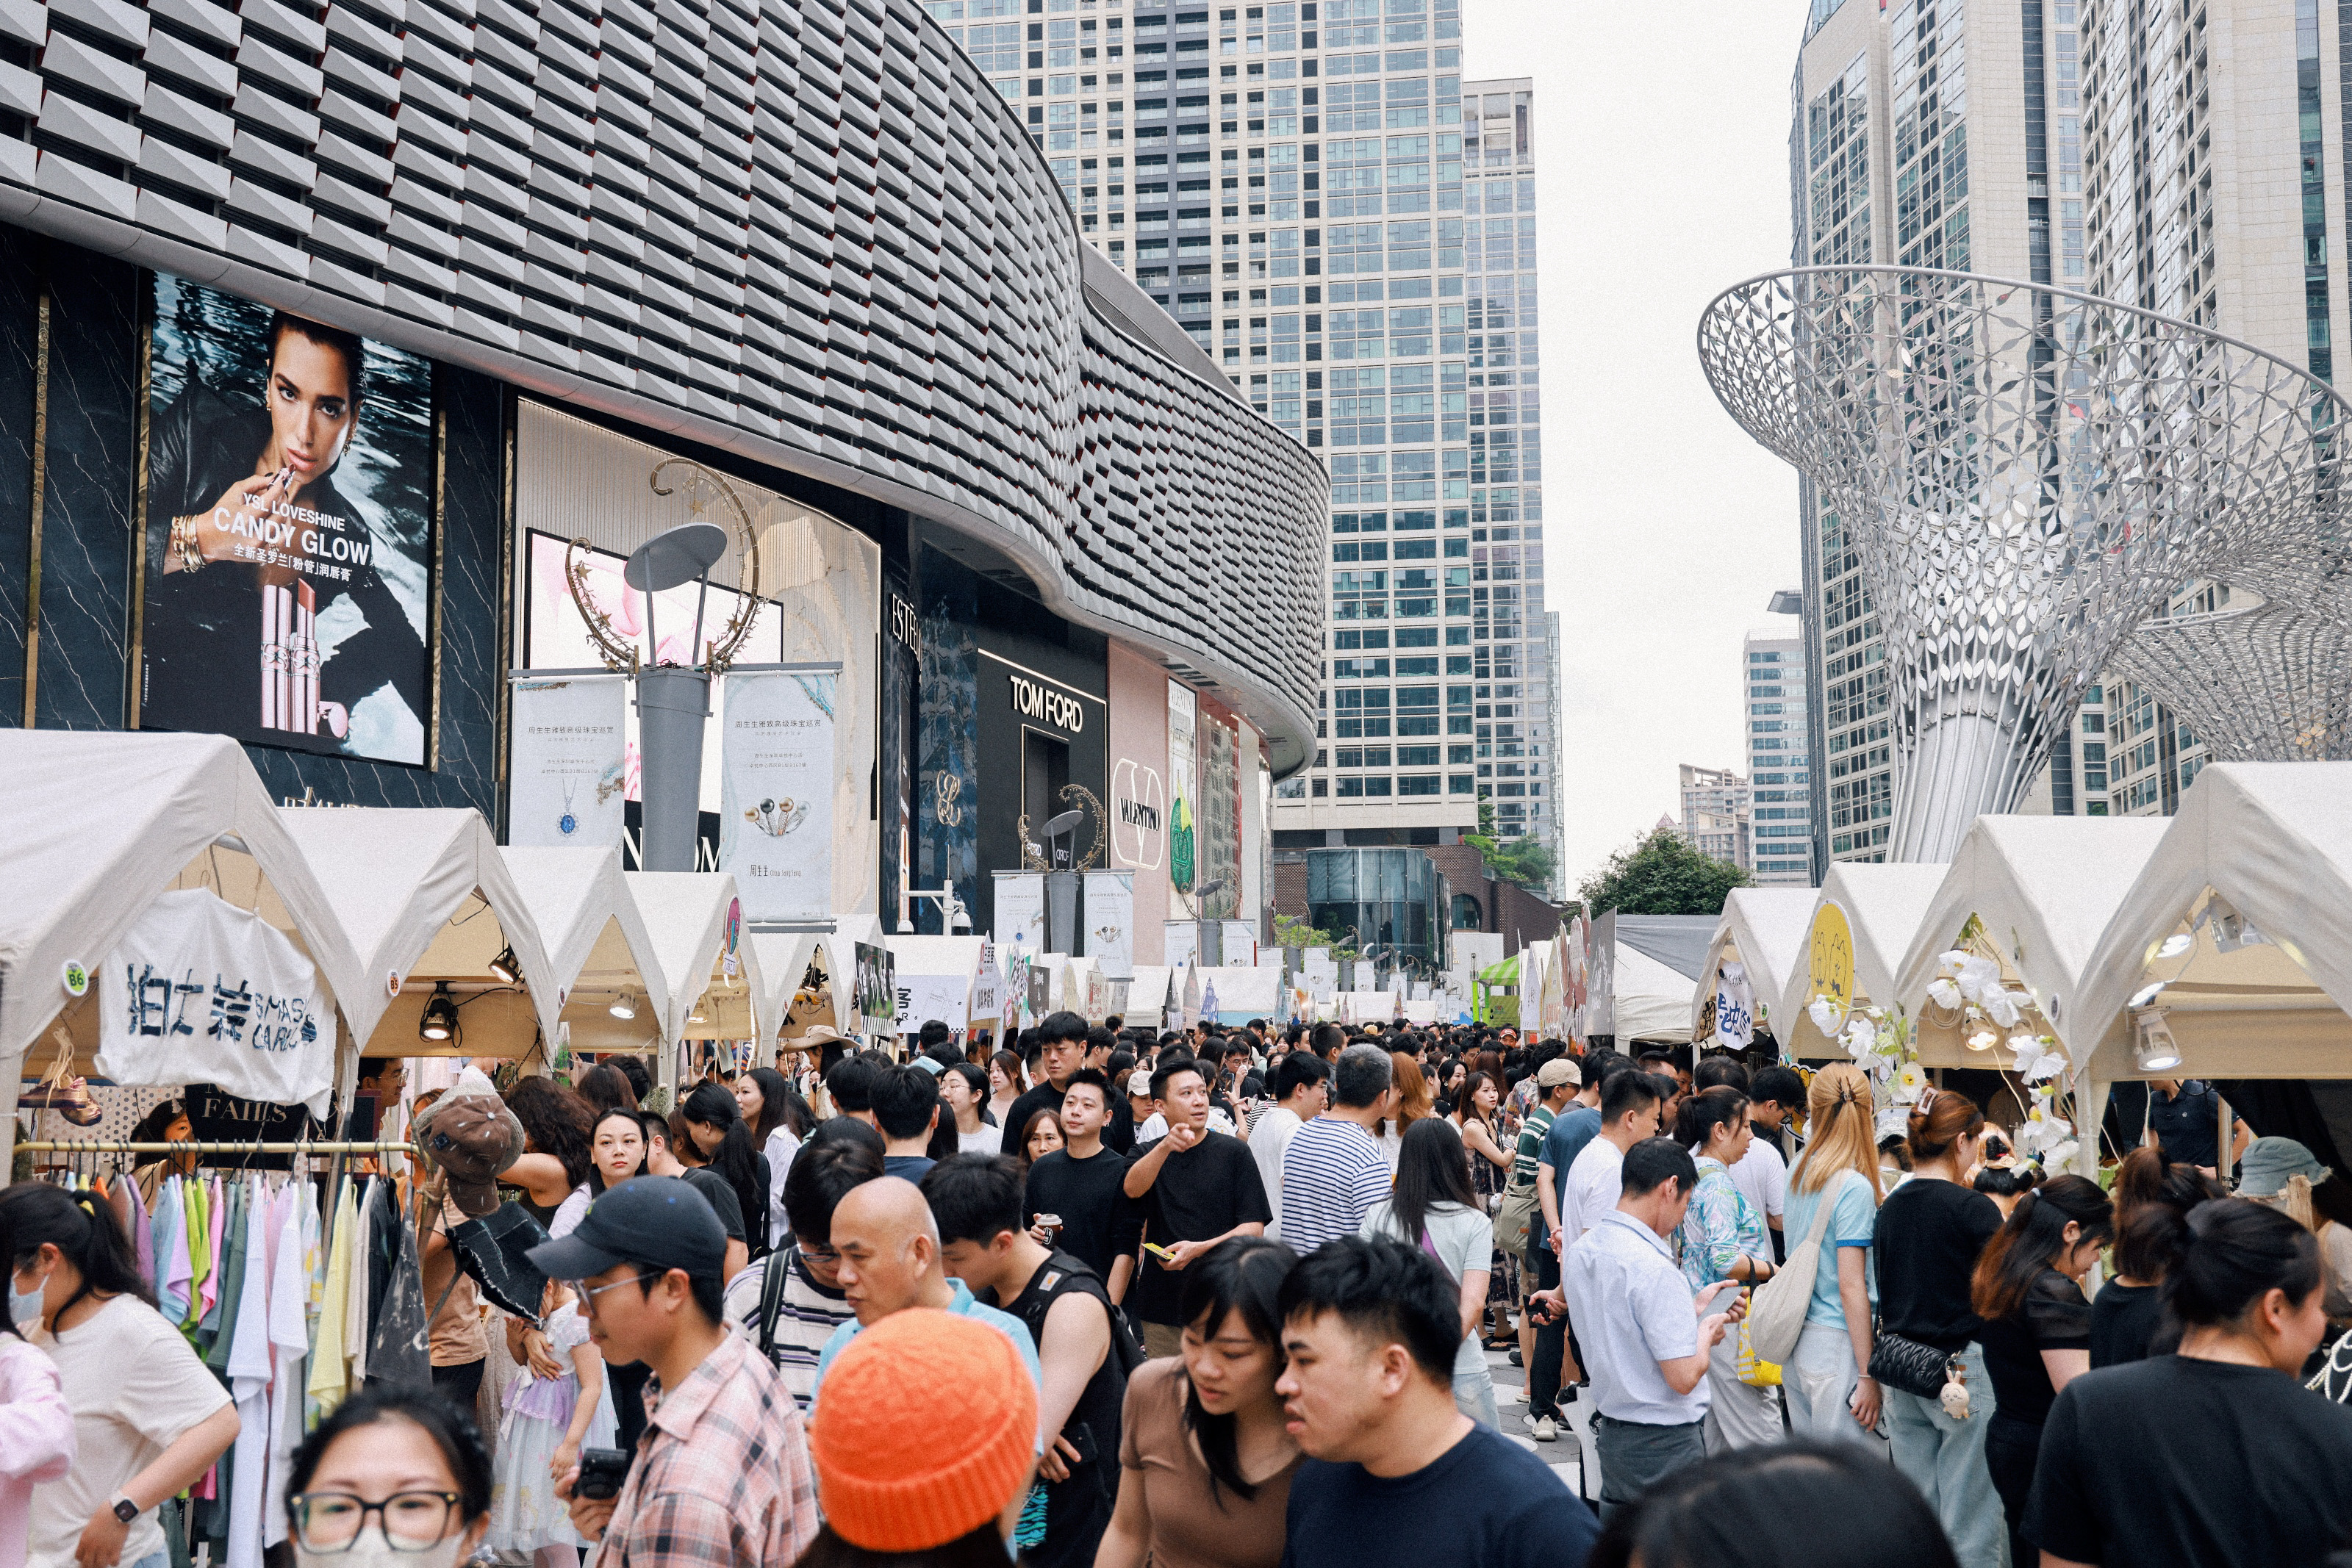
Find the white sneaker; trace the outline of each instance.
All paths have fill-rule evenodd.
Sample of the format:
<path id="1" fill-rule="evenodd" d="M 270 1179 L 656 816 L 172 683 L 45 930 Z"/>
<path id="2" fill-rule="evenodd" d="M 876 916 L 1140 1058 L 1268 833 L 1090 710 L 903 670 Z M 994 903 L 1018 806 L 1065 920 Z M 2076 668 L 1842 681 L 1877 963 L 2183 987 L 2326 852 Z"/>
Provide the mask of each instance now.
<path id="1" fill-rule="evenodd" d="M 1502 1403 L 1520 1404 L 1526 1402 L 1528 1396 L 1524 1385 L 1500 1390 L 1498 1397 Z"/>
<path id="2" fill-rule="evenodd" d="M 1549 1417 L 1540 1417 L 1535 1422 L 1534 1430 L 1535 1440 L 1541 1443 L 1549 1443 L 1556 1441 L 1558 1437 L 1558 1431 L 1555 1423 Z"/>

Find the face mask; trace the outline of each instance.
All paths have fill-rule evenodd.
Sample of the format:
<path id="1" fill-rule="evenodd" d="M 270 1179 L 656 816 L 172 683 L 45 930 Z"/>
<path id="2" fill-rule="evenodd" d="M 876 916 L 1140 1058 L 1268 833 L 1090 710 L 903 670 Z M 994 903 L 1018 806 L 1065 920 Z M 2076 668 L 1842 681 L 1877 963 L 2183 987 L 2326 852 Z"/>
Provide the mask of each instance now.
<path id="1" fill-rule="evenodd" d="M 46 1280 L 42 1281 L 29 1292 L 18 1291 L 12 1277 L 9 1291 L 9 1308 L 11 1319 L 19 1330 L 30 1329 L 39 1322 L 44 1313 Z"/>
<path id="2" fill-rule="evenodd" d="M 370 1523 L 345 1551 L 318 1553 L 297 1545 L 294 1553 L 297 1568 L 456 1568 L 463 1538 L 462 1531 L 419 1551 L 395 1551 L 379 1526 Z"/>

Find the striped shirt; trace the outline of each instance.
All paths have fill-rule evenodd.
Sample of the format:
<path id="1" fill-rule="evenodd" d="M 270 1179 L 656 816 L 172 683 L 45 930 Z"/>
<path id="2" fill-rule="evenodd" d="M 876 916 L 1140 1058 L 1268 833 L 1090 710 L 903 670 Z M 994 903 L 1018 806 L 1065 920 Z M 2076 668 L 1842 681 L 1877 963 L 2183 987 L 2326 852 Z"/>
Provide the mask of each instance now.
<path id="1" fill-rule="evenodd" d="M 657 1377 L 646 1386 L 647 1423 L 592 1568 L 699 1568 L 703 1565 L 782 1564 L 795 1562 L 818 1531 L 816 1488 L 801 1416 L 772 1371 L 745 1338 L 730 1333 L 675 1391 L 662 1392 Z"/>
<path id="2" fill-rule="evenodd" d="M 1532 1186 L 1538 1181 L 1541 1150 L 1556 1113 L 1547 1105 L 1539 1103 L 1527 1113 L 1515 1145 L 1515 1157 L 1510 1177 L 1513 1186 Z"/>
<path id="3" fill-rule="evenodd" d="M 772 1358 L 779 1378 L 804 1416 L 812 1401 L 819 1354 L 838 1326 L 855 1316 L 843 1292 L 816 1283 L 809 1275 L 796 1248 L 789 1253 L 793 1261 L 778 1309 Z M 760 1338 L 760 1312 L 766 1269 L 781 1260 L 773 1255 L 752 1262 L 728 1282 L 724 1295 L 724 1317 L 756 1347 Z"/>
<path id="4" fill-rule="evenodd" d="M 1303 1124 L 1291 1137 L 1283 1154 L 1281 1239 L 1303 1256 L 1335 1238 L 1357 1235 L 1371 1207 L 1391 1196 L 1393 1178 L 1376 1144 L 1359 1124 L 1337 1116 L 1319 1116 Z"/>

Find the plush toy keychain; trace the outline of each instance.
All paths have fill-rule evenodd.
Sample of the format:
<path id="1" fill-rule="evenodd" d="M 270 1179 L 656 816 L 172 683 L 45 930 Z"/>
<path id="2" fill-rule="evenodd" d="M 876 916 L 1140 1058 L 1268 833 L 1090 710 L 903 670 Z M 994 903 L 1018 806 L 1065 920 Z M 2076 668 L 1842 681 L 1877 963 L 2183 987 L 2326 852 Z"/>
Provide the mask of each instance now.
<path id="1" fill-rule="evenodd" d="M 1968 1420 L 1970 1414 L 1970 1396 L 1965 1383 L 1965 1366 L 1958 1357 L 1951 1357 L 1947 1364 L 1947 1380 L 1940 1393 L 1940 1404 L 1948 1416 L 1956 1421 Z"/>

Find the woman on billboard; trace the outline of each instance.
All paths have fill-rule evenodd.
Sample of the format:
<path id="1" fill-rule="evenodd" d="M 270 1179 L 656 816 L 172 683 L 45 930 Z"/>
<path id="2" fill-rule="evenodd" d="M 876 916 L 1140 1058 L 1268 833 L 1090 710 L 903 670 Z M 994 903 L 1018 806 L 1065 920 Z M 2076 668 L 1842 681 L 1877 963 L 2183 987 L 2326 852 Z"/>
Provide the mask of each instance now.
<path id="1" fill-rule="evenodd" d="M 153 418 L 150 447 L 148 605 L 143 631 L 142 722 L 152 727 L 225 733 L 268 744 L 382 757 L 352 735 L 353 710 L 385 688 L 408 712 L 399 730 L 420 730 L 426 709 L 426 657 L 418 629 L 378 558 L 399 544 L 383 538 L 334 479 L 352 448 L 367 402 L 364 346 L 358 336 L 280 312 L 271 316 L 260 343 L 230 361 L 258 375 L 259 405 L 210 385 L 195 361 L 219 368 L 219 352 L 198 355 L 184 319 L 167 344 L 159 327 L 156 358 L 177 347 L 187 356 L 181 393 Z M 422 754 L 386 759 L 422 762 Z"/>

